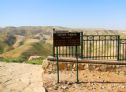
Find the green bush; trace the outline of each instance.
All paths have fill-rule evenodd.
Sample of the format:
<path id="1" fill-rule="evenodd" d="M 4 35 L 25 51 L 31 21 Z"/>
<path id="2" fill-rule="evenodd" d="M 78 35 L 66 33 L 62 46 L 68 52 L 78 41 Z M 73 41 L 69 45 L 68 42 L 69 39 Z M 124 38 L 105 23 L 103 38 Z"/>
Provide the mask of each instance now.
<path id="1" fill-rule="evenodd" d="M 16 57 L 18 58 L 0 58 L 0 61 L 7 62 L 14 62 L 21 63 L 25 61 L 25 58 L 21 57 Z"/>
<path id="2" fill-rule="evenodd" d="M 26 63 L 31 64 L 41 65 L 43 61 L 44 60 L 37 59 L 36 60 L 32 60 L 26 61 Z"/>
<path id="3" fill-rule="evenodd" d="M 17 63 L 21 63 L 26 62 L 24 63 L 30 64 L 41 65 L 43 61 L 44 58 L 42 57 L 40 58 L 27 61 L 26 60 L 24 57 L 10 58 L 2 58 L 1 56 L 0 61 L 9 63 L 12 62 Z"/>

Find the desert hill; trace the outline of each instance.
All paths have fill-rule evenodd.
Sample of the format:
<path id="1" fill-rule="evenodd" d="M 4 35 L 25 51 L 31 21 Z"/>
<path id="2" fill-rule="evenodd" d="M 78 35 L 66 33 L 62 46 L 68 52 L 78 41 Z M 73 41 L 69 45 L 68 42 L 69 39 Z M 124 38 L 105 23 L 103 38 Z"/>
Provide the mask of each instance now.
<path id="1" fill-rule="evenodd" d="M 47 56 L 52 54 L 52 40 L 53 34 L 52 36 L 53 30 L 54 27 L 57 30 L 61 30 L 76 31 L 83 32 L 84 35 L 120 35 L 122 39 L 126 37 L 126 33 L 123 29 L 123 31 L 119 30 L 115 30 L 99 29 L 87 29 L 81 28 L 83 29 L 75 28 L 71 28 L 56 26 L 22 26 L 20 27 L 10 27 L 0 28 L 0 56 L 3 60 L 3 58 L 9 58 L 7 59 L 13 58 L 12 61 L 16 59 L 18 62 L 18 60 L 22 62 L 22 60 L 26 60 L 31 56 L 42 56 L 43 58 L 47 57 Z"/>

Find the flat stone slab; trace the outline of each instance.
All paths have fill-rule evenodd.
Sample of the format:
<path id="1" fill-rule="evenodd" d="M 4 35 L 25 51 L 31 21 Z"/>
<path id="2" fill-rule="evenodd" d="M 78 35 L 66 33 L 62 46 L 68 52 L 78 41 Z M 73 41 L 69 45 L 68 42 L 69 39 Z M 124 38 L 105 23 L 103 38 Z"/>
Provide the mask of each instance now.
<path id="1" fill-rule="evenodd" d="M 42 71 L 41 65 L 33 65 L 29 64 L 13 63 L 8 63 L 0 62 L 0 92 L 45 92 L 45 90 L 43 86 L 43 80 L 42 76 L 43 70 Z"/>

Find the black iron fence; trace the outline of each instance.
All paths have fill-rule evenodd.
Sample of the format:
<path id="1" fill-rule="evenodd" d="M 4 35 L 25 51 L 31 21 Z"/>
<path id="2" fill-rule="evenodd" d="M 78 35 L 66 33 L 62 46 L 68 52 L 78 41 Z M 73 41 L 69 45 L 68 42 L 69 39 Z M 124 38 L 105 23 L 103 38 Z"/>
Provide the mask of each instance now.
<path id="1" fill-rule="evenodd" d="M 80 39 L 81 45 L 79 46 L 58 46 L 58 55 L 62 57 L 76 57 L 76 55 L 79 55 L 79 57 L 84 59 L 101 60 L 126 60 L 126 39 L 120 39 L 120 36 L 118 35 L 83 35 L 83 33 L 81 33 L 81 41 Z M 56 56 L 56 48 L 57 47 L 53 46 L 53 56 Z M 77 54 L 76 52 L 77 49 Z"/>
<path id="2" fill-rule="evenodd" d="M 84 35 L 83 38 L 83 58 L 90 59 L 97 59 L 95 60 L 100 59 L 117 59 L 118 57 L 118 47 L 119 43 L 118 45 L 119 41 L 118 43 L 119 36 L 117 35 Z"/>
<path id="3" fill-rule="evenodd" d="M 120 39 L 119 42 L 119 60 L 126 60 L 126 39 Z"/>

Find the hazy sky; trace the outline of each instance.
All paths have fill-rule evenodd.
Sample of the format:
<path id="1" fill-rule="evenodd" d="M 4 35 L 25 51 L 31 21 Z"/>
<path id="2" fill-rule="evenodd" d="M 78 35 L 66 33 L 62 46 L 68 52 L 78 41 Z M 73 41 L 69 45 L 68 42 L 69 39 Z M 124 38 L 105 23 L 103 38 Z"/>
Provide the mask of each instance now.
<path id="1" fill-rule="evenodd" d="M 34 26 L 59 26 L 76 27 L 91 28 L 101 28 L 126 29 L 126 0 L 0 0 L 0 26 Z"/>

